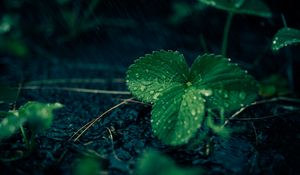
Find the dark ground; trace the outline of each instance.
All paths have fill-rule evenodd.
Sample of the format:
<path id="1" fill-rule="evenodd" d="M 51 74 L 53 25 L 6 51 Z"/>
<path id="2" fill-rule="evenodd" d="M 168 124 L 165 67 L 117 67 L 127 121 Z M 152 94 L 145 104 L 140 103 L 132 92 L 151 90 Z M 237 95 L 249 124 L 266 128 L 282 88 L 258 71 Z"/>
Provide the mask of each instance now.
<path id="1" fill-rule="evenodd" d="M 166 20 L 172 11 L 168 8 L 169 1 L 161 3 L 154 1 L 150 4 L 143 1 L 132 2 L 135 6 L 123 2 L 115 1 L 110 8 L 103 8 L 105 14 L 113 16 L 125 16 L 136 21 L 136 27 L 125 28 L 101 26 L 70 41 L 60 45 L 48 38 L 33 37 L 25 40 L 41 50 L 33 52 L 32 57 L 20 58 L 5 54 L 0 58 L 1 76 L 1 81 L 13 85 L 21 83 L 23 87 L 32 86 L 32 81 L 39 80 L 80 78 L 87 79 L 104 79 L 103 83 L 78 83 L 38 84 L 39 88 L 34 90 L 22 89 L 17 102 L 17 107 L 29 101 L 50 102 L 61 102 L 65 107 L 57 111 L 52 127 L 44 133 L 37 136 L 37 147 L 31 155 L 23 159 L 11 162 L 0 162 L 0 170 L 2 175 L 11 174 L 70 174 L 76 160 L 84 155 L 94 156 L 102 163 L 104 172 L 111 174 L 132 174 L 137 158 L 148 148 L 153 148 L 165 153 L 173 158 L 180 165 L 205 168 L 208 174 L 300 174 L 299 164 L 300 132 L 299 103 L 280 101 L 254 106 L 245 111 L 235 120 L 230 122 L 230 126 L 240 128 L 231 138 L 227 140 L 214 136 L 204 143 L 193 147 L 186 146 L 178 147 L 172 147 L 164 145 L 152 135 L 150 123 L 150 114 L 151 106 L 133 103 L 129 103 L 114 110 L 94 125 L 76 142 L 68 141 L 72 134 L 85 124 L 129 96 L 125 95 L 113 95 L 73 92 L 58 90 L 57 87 L 71 87 L 95 89 L 128 91 L 124 82 L 113 82 L 117 78 L 123 79 L 128 66 L 137 58 L 154 50 L 165 49 L 179 50 L 185 55 L 189 63 L 198 55 L 204 52 L 198 39 L 201 32 L 206 39 L 210 51 L 218 53 L 222 35 L 222 28 L 225 17 L 223 12 L 211 9 L 204 13 L 195 13 L 176 26 L 168 24 Z M 292 10 L 294 1 L 288 1 L 285 5 L 268 1 L 274 12 L 274 16 L 271 20 L 248 16 L 237 16 L 234 20 L 231 32 L 229 46 L 229 55 L 233 61 L 239 63 L 259 80 L 271 74 L 276 73 L 285 76 L 285 52 L 274 54 L 267 47 L 270 43 L 273 35 L 282 25 L 279 11 L 284 12 L 291 27 L 299 28 L 299 16 L 295 16 L 296 11 Z M 1 155 L 5 155 L 21 148 L 21 138 L 17 136 L 4 143 L 0 144 Z M 296 97 L 299 91 L 298 87 L 299 81 L 295 79 L 295 92 L 291 97 Z M 296 47 L 289 49 L 295 59 L 299 54 Z M 299 61 L 295 60 L 294 66 L 295 70 L 294 75 L 298 75 Z M 207 156 L 205 145 L 209 143 L 211 147 Z M 154 15 L 150 7 L 159 7 Z M 239 121 L 243 118 L 260 118 L 251 120 Z M 27 14 L 28 9 L 24 8 L 22 13 Z M 256 63 L 252 61 L 261 56 Z M 1 108 L 10 108 L 2 104 Z M 113 140 L 108 130 L 112 131 Z M 43 87 L 55 87 L 48 89 L 43 89 Z"/>

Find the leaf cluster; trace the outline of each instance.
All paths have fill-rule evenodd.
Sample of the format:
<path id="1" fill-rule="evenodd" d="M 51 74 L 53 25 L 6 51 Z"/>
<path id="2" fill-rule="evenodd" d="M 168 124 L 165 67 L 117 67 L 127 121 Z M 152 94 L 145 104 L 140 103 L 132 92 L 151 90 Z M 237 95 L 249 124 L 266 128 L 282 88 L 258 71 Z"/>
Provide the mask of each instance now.
<path id="1" fill-rule="evenodd" d="M 135 97 L 144 102 L 153 104 L 151 123 L 154 134 L 166 144 L 177 145 L 185 144 L 192 138 L 203 123 L 206 109 L 224 109 L 227 111 L 235 110 L 252 102 L 256 97 L 256 93 L 258 88 L 256 80 L 236 64 L 231 63 L 230 60 L 219 55 L 209 54 L 198 56 L 190 68 L 188 66 L 183 55 L 176 51 L 162 51 L 156 51 L 151 54 L 147 54 L 143 57 L 139 58 L 134 64 L 129 67 L 127 74 L 127 84 L 129 89 Z"/>

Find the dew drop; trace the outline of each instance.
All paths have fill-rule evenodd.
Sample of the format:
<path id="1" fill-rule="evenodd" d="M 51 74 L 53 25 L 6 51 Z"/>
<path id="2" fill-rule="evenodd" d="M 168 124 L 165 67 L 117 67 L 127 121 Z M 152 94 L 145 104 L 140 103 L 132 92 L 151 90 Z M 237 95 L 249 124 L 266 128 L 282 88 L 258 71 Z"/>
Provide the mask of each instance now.
<path id="1" fill-rule="evenodd" d="M 158 98 L 160 94 L 161 93 L 156 93 L 153 97 L 154 100 L 158 99 Z"/>
<path id="2" fill-rule="evenodd" d="M 191 82 L 187 82 L 186 84 L 188 87 L 192 85 L 192 83 Z"/>
<path id="3" fill-rule="evenodd" d="M 143 85 L 140 87 L 141 91 L 145 91 L 146 87 L 146 86 Z"/>
<path id="4" fill-rule="evenodd" d="M 191 113 L 194 117 L 196 115 L 196 111 L 193 109 L 192 108 Z"/>
<path id="5" fill-rule="evenodd" d="M 209 90 L 205 89 L 201 89 L 203 90 L 199 90 L 201 91 L 199 92 L 205 96 L 211 96 L 213 94 L 212 90 L 208 89 Z"/>
<path id="6" fill-rule="evenodd" d="M 225 102 L 224 105 L 227 109 L 229 106 L 229 104 Z"/>
<path id="7" fill-rule="evenodd" d="M 240 92 L 239 94 L 239 98 L 242 100 L 244 100 L 246 97 L 246 93 L 244 92 Z"/>
<path id="8" fill-rule="evenodd" d="M 224 98 L 228 98 L 228 96 L 229 98 L 228 93 L 224 93 Z"/>

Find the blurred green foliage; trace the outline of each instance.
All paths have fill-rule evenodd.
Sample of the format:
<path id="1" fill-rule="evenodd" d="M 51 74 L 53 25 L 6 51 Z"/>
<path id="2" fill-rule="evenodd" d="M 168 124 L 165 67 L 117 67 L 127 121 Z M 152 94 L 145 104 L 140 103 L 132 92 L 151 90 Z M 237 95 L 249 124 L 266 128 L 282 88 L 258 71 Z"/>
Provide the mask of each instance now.
<path id="1" fill-rule="evenodd" d="M 200 175 L 204 173 L 204 171 L 198 168 L 185 168 L 177 166 L 176 164 L 173 160 L 166 156 L 159 153 L 160 152 L 150 150 L 150 151 L 145 152 L 139 160 L 138 160 L 135 174 L 138 175 Z"/>
<path id="2" fill-rule="evenodd" d="M 186 17 L 188 17 L 193 14 L 198 12 L 204 10 L 207 6 L 202 3 L 197 2 L 195 3 L 179 2 L 174 2 L 172 5 L 173 12 L 169 19 L 169 22 L 174 25 L 175 25 L 179 24 L 184 21 Z"/>
<path id="3" fill-rule="evenodd" d="M 289 94 L 290 92 L 288 85 L 288 80 L 280 75 L 278 74 L 273 74 L 268 77 L 266 77 L 260 81 L 260 85 L 259 94 L 260 95 L 263 97 L 267 97 L 282 96 Z"/>
<path id="4" fill-rule="evenodd" d="M 20 18 L 17 14 L 13 14 L 7 13 L 2 16 L 2 18 L 0 15 L 0 53 L 8 54 L 9 55 L 19 57 L 26 57 L 29 51 L 27 46 L 25 42 L 23 40 L 19 22 Z"/>
<path id="5" fill-rule="evenodd" d="M 0 13 L 0 53 L 21 58 L 26 57 L 32 54 L 44 54 L 45 50 L 51 49 L 77 39 L 84 34 L 96 32 L 98 26 L 107 26 L 128 27 L 135 26 L 135 20 L 112 17 L 107 16 L 99 10 L 102 0 L 88 0 L 84 1 L 80 0 L 56 0 L 52 1 L 42 0 L 38 1 L 22 0 L 4 0 L 2 9 Z"/>
<path id="6" fill-rule="evenodd" d="M 73 171 L 73 175 L 97 175 L 101 174 L 101 169 L 102 169 L 99 161 L 95 159 L 89 157 L 86 157 L 82 158 L 76 162 Z"/>
<path id="7" fill-rule="evenodd" d="M 62 108 L 62 105 L 59 103 L 52 103 L 54 104 L 48 103 L 47 104 L 36 102 L 27 102 L 27 103 L 19 108 L 19 110 L 13 111 L 8 112 L 7 115 L 2 120 L 0 124 L 0 140 L 6 139 L 7 138 L 14 134 L 20 127 L 22 128 L 25 123 L 28 124 L 29 129 L 35 134 L 39 132 L 41 132 L 47 129 L 51 126 L 53 119 L 53 115 L 54 117 L 53 111 L 57 109 Z M 24 137 L 24 135 L 26 133 L 22 133 Z"/>

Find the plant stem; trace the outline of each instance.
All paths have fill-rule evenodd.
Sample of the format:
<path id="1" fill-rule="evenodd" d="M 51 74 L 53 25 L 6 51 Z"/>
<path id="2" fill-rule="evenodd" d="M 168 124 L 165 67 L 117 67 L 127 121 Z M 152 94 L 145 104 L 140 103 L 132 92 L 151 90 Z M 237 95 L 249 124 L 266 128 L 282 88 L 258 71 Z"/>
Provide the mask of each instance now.
<path id="1" fill-rule="evenodd" d="M 23 142 L 24 141 L 27 148 L 28 148 L 30 143 L 29 142 L 28 138 L 26 134 L 23 126 L 21 124 L 20 126 L 20 130 L 23 138 Z"/>
<path id="2" fill-rule="evenodd" d="M 222 44 L 221 53 L 225 58 L 226 56 L 228 43 L 228 39 L 229 33 L 230 28 L 234 14 L 233 12 L 229 12 L 227 17 L 224 29 L 223 36 Z"/>

